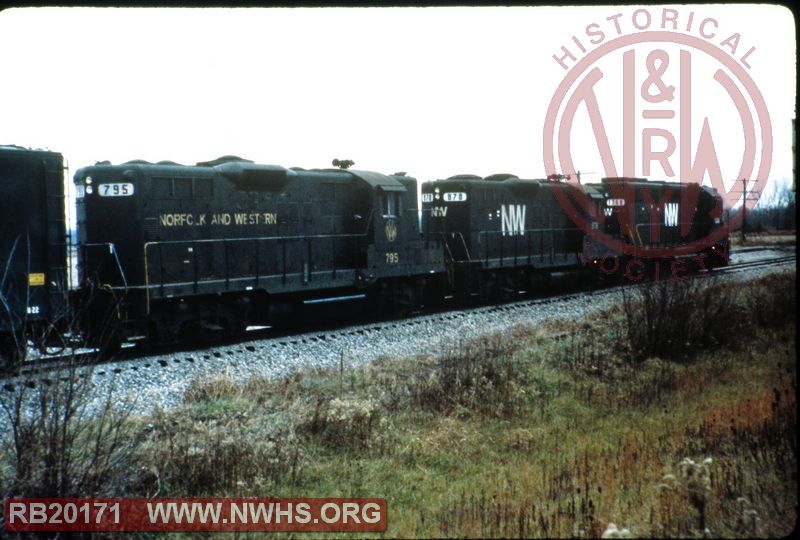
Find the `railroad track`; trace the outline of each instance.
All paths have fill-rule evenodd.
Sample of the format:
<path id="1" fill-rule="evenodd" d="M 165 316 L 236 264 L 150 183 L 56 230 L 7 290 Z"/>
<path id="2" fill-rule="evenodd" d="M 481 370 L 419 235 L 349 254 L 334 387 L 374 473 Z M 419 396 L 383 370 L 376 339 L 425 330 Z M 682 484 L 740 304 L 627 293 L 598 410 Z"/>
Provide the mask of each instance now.
<path id="1" fill-rule="evenodd" d="M 796 255 L 790 255 L 792 256 L 787 256 L 775 258 L 744 262 L 716 269 L 709 275 L 724 273 L 734 273 L 753 268 L 762 267 L 785 265 L 789 263 L 796 263 Z"/>
<path id="2" fill-rule="evenodd" d="M 160 347 L 155 350 L 138 346 L 124 348 L 112 358 L 101 359 L 95 350 L 80 350 L 63 355 L 41 357 L 22 365 L 20 372 L 7 375 L 2 387 L 9 391 L 17 384 L 35 385 L 36 379 L 47 384 L 62 380 L 68 380 L 72 373 L 86 377 L 90 368 L 94 368 L 94 373 L 102 375 L 117 373 L 126 370 L 148 369 L 157 366 L 167 367 L 168 363 L 213 361 L 213 359 L 237 353 L 253 352 L 266 348 L 280 348 L 298 344 L 328 342 L 334 343 L 341 337 L 375 334 L 402 327 L 409 327 L 430 322 L 456 320 L 466 317 L 470 314 L 511 312 L 536 306 L 568 302 L 589 295 L 597 297 L 616 294 L 623 285 L 618 285 L 598 289 L 574 291 L 551 296 L 512 301 L 500 304 L 455 310 L 450 309 L 419 314 L 403 319 L 364 323 L 353 329 L 352 322 L 346 327 L 323 327 L 307 330 L 303 334 L 289 333 L 276 334 L 274 330 L 253 330 L 244 335 L 227 338 L 216 343 L 193 346 L 176 346 Z M 700 274 L 694 278 L 712 278 L 756 268 L 796 264 L 796 255 L 743 262 Z M 169 361 L 157 357 L 178 353 L 184 354 L 182 361 L 175 358 Z M 136 359 L 144 359 L 141 365 L 125 363 Z M 271 342 L 266 345 L 252 343 L 268 338 Z M 209 347 L 222 350 L 208 351 Z"/>

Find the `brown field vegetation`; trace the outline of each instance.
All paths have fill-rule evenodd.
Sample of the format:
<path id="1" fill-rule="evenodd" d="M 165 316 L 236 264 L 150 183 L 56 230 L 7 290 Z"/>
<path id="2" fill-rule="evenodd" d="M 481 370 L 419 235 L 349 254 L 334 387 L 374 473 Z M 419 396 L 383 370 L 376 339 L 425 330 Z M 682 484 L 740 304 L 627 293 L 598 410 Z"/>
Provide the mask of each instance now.
<path id="1" fill-rule="evenodd" d="M 537 327 L 523 325 L 434 354 L 413 358 L 386 358 L 352 369 L 299 373 L 283 380 L 253 379 L 242 385 L 226 374 L 191 384 L 182 408 L 128 420 L 126 434 L 130 442 L 122 467 L 131 476 L 126 486 L 105 486 L 116 495 L 199 496 L 385 496 L 389 509 L 388 537 L 597 537 L 601 536 L 714 537 L 786 536 L 793 530 L 797 516 L 795 272 L 790 271 L 739 285 L 708 285 L 705 280 L 648 284 L 626 294 L 623 304 L 584 321 L 552 321 Z M 4 493 L 21 493 L 12 467 L 15 450 L 6 446 L 0 477 Z M 35 453 L 27 469 L 49 467 Z"/>

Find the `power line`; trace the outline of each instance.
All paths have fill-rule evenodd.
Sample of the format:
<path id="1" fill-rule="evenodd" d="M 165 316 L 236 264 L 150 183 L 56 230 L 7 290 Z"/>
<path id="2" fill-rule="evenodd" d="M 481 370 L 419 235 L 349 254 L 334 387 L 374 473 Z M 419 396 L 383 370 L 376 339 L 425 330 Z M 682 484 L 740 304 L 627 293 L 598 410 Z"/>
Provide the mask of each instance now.
<path id="1" fill-rule="evenodd" d="M 760 192 L 757 190 L 751 190 L 748 194 L 747 185 L 749 180 L 745 178 L 741 178 L 742 186 L 742 192 L 743 196 L 742 201 L 742 226 L 741 230 L 742 238 L 742 243 L 746 242 L 747 214 L 747 208 L 746 204 L 748 200 L 758 200 Z M 748 199 L 748 195 L 756 197 Z"/>

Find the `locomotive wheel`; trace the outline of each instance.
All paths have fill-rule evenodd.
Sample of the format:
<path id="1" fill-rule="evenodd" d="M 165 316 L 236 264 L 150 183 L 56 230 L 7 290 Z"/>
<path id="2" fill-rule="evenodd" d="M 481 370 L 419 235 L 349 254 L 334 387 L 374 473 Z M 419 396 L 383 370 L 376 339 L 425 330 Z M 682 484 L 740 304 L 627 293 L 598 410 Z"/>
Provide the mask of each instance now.
<path id="1" fill-rule="evenodd" d="M 387 285 L 382 291 L 380 300 L 383 306 L 394 316 L 401 317 L 405 317 L 422 308 L 423 289 L 420 285 L 409 282 L 402 282 L 398 281 Z"/>
<path id="2" fill-rule="evenodd" d="M 528 282 L 528 288 L 530 293 L 537 295 L 546 291 L 550 285 L 550 274 L 546 272 L 534 272 L 530 274 Z"/>
<path id="3" fill-rule="evenodd" d="M 240 313 L 241 309 L 237 306 L 230 307 L 226 307 L 220 314 L 220 323 L 223 328 L 226 335 L 239 335 L 245 333 L 247 326 L 245 320 L 245 316 Z"/>
<path id="4" fill-rule="evenodd" d="M 506 301 L 511 298 L 510 290 L 506 285 L 506 280 L 501 276 L 493 275 L 482 282 L 481 300 L 493 303 Z"/>
<path id="5" fill-rule="evenodd" d="M 399 317 L 406 317 L 412 314 L 418 307 L 418 303 L 415 298 L 414 289 L 409 285 L 402 285 L 396 289 L 398 289 L 396 293 L 393 297 L 393 310 Z"/>

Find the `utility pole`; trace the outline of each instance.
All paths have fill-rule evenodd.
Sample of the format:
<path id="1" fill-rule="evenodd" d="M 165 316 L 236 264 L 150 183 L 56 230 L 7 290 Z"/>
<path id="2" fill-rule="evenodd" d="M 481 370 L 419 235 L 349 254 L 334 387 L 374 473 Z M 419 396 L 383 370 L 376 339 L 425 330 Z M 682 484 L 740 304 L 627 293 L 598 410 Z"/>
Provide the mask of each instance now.
<path id="1" fill-rule="evenodd" d="M 743 178 L 742 180 L 743 184 L 743 200 L 742 213 L 743 217 L 742 224 L 742 244 L 746 243 L 746 216 L 747 208 L 746 210 L 747 194 L 747 179 Z"/>
<path id="2" fill-rule="evenodd" d="M 748 191 L 748 179 L 742 177 L 741 181 L 743 186 L 742 191 L 743 196 L 742 201 L 742 226 L 741 230 L 742 242 L 746 242 L 747 214 L 747 209 L 746 205 L 748 200 L 748 197 L 753 200 L 757 200 L 760 192 L 754 189 Z M 752 199 L 754 195 L 756 199 Z"/>

